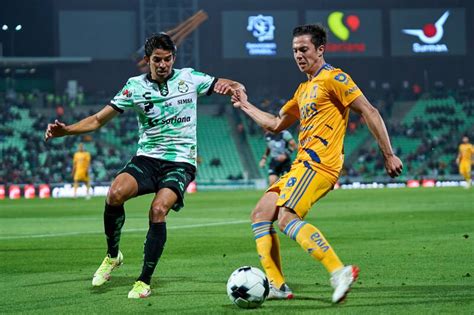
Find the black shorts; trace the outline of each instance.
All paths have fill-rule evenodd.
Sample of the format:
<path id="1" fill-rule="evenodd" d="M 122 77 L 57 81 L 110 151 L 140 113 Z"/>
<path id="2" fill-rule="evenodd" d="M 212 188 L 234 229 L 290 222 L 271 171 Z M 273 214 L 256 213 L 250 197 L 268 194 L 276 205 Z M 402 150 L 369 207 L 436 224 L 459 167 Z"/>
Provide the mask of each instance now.
<path id="1" fill-rule="evenodd" d="M 145 156 L 134 156 L 117 175 L 123 173 L 127 173 L 133 176 L 136 180 L 138 184 L 138 191 L 137 196 L 157 192 L 163 188 L 168 188 L 172 190 L 177 194 L 178 198 L 177 202 L 173 205 L 172 209 L 176 211 L 180 210 L 184 205 L 184 194 L 189 183 L 195 179 L 196 169 L 193 165 L 182 162 L 172 162 L 153 158 Z"/>
<path id="2" fill-rule="evenodd" d="M 271 159 L 269 166 L 268 173 L 269 177 L 271 175 L 281 176 L 288 172 L 291 168 L 291 159 L 286 159 L 285 161 L 281 162 L 280 162 L 275 159 Z"/>

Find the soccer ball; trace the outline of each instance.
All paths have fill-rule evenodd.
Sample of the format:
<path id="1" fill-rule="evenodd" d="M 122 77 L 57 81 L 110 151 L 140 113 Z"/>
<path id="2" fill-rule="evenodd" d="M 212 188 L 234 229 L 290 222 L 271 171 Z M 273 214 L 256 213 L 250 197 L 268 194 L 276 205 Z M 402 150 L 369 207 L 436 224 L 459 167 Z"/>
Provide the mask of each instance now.
<path id="1" fill-rule="evenodd" d="M 261 305 L 267 297 L 269 293 L 269 283 L 267 278 L 263 272 L 257 268 L 248 266 L 244 266 L 235 270 L 228 279 L 227 286 L 227 293 L 231 301 L 238 306 L 242 308 L 255 308 Z"/>

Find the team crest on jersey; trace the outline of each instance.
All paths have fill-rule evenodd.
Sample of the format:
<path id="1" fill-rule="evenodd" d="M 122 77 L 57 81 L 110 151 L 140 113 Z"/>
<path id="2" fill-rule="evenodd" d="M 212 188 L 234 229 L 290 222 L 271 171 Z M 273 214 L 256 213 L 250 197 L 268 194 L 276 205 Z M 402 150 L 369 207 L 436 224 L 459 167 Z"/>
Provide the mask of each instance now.
<path id="1" fill-rule="evenodd" d="M 292 177 L 290 178 L 289 178 L 286 185 L 287 187 L 291 187 L 295 185 L 293 184 L 295 184 L 297 179 L 295 178 L 297 177 Z"/>
<path id="2" fill-rule="evenodd" d="M 182 79 L 180 82 L 179 80 L 178 87 L 178 91 L 182 93 L 186 93 L 189 89 L 189 87 Z"/>
<path id="3" fill-rule="evenodd" d="M 122 95 L 128 98 L 130 98 L 133 94 L 131 90 L 125 89 L 122 93 Z"/>

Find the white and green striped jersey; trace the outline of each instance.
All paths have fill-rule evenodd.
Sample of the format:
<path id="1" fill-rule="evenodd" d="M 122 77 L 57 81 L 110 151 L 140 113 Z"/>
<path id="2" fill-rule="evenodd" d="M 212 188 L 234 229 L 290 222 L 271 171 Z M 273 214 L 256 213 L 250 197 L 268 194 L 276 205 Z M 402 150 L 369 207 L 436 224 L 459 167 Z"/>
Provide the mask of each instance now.
<path id="1" fill-rule="evenodd" d="M 150 76 L 145 74 L 130 78 L 120 92 L 111 100 L 111 104 L 117 111 L 122 112 L 126 109 L 133 109 L 136 113 L 139 126 L 139 138 L 137 154 L 174 162 L 185 162 L 196 166 L 197 136 L 197 97 L 210 94 L 217 79 L 213 77 L 190 68 L 182 69 L 174 69 L 168 80 L 162 84 L 153 81 Z"/>

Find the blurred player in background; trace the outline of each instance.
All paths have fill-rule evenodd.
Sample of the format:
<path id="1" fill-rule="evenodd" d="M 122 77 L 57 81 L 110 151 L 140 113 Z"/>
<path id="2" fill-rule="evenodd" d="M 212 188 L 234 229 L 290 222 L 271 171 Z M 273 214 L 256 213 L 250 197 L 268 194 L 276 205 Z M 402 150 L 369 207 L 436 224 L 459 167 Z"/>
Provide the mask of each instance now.
<path id="1" fill-rule="evenodd" d="M 128 295 L 129 298 L 145 298 L 151 294 L 150 286 L 152 274 L 162 254 L 167 237 L 166 218 L 171 209 L 177 211 L 184 206 L 184 193 L 189 183 L 195 178 L 197 141 L 196 136 L 196 114 L 197 98 L 214 92 L 224 95 L 232 95 L 237 89 L 245 89 L 240 83 L 225 79 L 218 79 L 190 68 L 172 69 L 176 58 L 176 46 L 169 35 L 162 33 L 148 38 L 145 44 L 145 59 L 150 68 L 150 72 L 129 79 L 120 92 L 101 111 L 78 122 L 68 126 L 58 121 L 48 125 L 45 135 L 45 140 L 56 137 L 86 133 L 100 128 L 124 110 L 134 110 L 137 114 L 140 138 L 137 153 L 116 176 L 111 185 L 106 200 L 104 214 L 104 226 L 107 243 L 107 255 L 93 277 L 92 286 L 101 286 L 109 280 L 111 272 L 123 263 L 123 256 L 119 249 L 120 236 L 125 219 L 124 203 L 134 197 L 151 193 L 155 194 L 149 210 L 149 227 L 144 246 L 144 259 L 142 271 Z"/>
<path id="2" fill-rule="evenodd" d="M 350 108 L 363 117 L 376 140 L 385 160 L 386 171 L 392 177 L 400 175 L 402 170 L 402 162 L 393 152 L 385 125 L 377 109 L 371 105 L 347 73 L 326 63 L 323 56 L 327 37 L 325 29 L 319 25 L 305 25 L 294 28 L 292 50 L 299 70 L 307 75 L 307 81 L 300 84 L 293 97 L 282 107 L 277 117 L 260 110 L 249 102 L 244 91 L 237 91 L 232 98 L 235 107 L 240 108 L 263 128 L 272 132 L 281 132 L 299 120 L 300 124 L 298 153 L 290 171 L 269 188 L 257 204 L 252 213 L 252 226 L 260 259 L 270 281 L 270 289 L 269 298 L 286 299 L 294 297 L 291 289 L 286 285 L 282 270 L 278 237 L 273 228 L 273 222 L 278 220 L 278 226 L 283 233 L 300 244 L 303 249 L 315 259 L 320 261 L 331 275 L 331 284 L 334 290 L 332 297 L 333 303 L 339 303 L 344 299 L 352 284 L 357 278 L 359 270 L 356 266 L 344 265 L 320 230 L 304 220 L 312 206 L 332 189 L 337 182 L 343 163 L 343 144 Z"/>
<path id="3" fill-rule="evenodd" d="M 458 153 L 457 159 L 456 157 L 456 162 L 459 167 L 459 172 L 464 178 L 466 182 L 466 188 L 471 188 L 471 166 L 473 162 L 474 150 L 473 145 L 469 143 L 469 139 L 466 135 L 462 138 L 462 142 L 459 146 Z"/>
<path id="4" fill-rule="evenodd" d="M 269 156 L 270 158 L 268 174 L 269 185 L 273 185 L 276 180 L 290 170 L 291 164 L 291 155 L 293 151 L 297 149 L 297 145 L 289 131 L 284 130 L 281 132 L 275 134 L 267 131 L 265 134 L 265 138 L 267 147 L 259 163 L 260 168 L 266 167 L 265 166 Z"/>
<path id="5" fill-rule="evenodd" d="M 76 198 L 77 196 L 77 190 L 79 182 L 84 182 L 87 188 L 86 199 L 90 199 L 90 186 L 89 169 L 91 161 L 91 157 L 90 153 L 84 150 L 82 142 L 78 146 L 78 151 L 74 153 L 73 159 L 73 163 L 72 174 L 74 181 L 73 193 L 73 197 Z"/>

